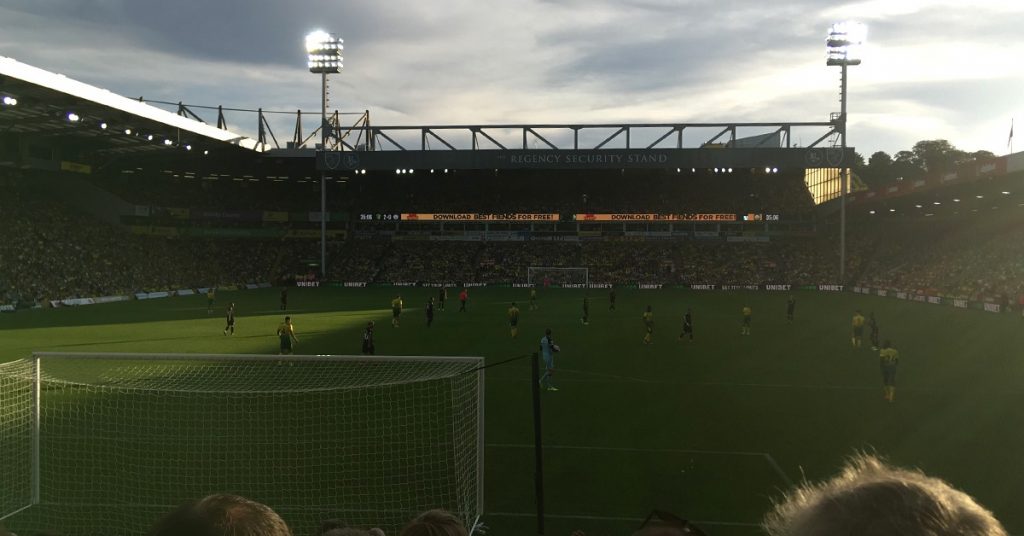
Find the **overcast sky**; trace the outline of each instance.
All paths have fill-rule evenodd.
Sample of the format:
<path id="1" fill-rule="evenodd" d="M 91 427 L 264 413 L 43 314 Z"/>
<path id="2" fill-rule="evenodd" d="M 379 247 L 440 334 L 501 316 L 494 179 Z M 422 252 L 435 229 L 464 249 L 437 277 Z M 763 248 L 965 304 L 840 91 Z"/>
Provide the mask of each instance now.
<path id="1" fill-rule="evenodd" d="M 345 72 L 332 76 L 332 106 L 347 111 L 369 109 L 376 125 L 536 123 L 824 121 L 838 108 L 839 68 L 825 66 L 824 38 L 830 22 L 853 18 L 869 24 L 869 43 L 863 65 L 850 68 L 849 142 L 866 156 L 879 149 L 893 154 L 922 139 L 945 138 L 961 149 L 1007 153 L 1011 116 L 1020 121 L 1017 147 L 1024 147 L 1024 38 L 1024 0 L 778 0 L 381 0 L 4 0 L 0 7 L 0 54 L 128 96 L 236 107 L 319 112 L 319 77 L 306 72 L 303 39 L 308 31 L 321 28 L 345 38 Z M 229 117 L 237 131 L 253 132 L 256 118 Z M 277 119 L 278 139 L 291 137 L 291 127 Z"/>

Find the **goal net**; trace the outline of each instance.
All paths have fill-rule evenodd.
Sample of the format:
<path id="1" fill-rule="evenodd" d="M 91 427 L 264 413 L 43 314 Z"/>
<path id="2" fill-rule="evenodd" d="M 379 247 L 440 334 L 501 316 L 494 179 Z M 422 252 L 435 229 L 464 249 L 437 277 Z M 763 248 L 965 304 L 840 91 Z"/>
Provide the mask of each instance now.
<path id="1" fill-rule="evenodd" d="M 338 518 L 353 526 L 380 527 L 391 535 L 418 512 L 437 507 L 448 509 L 472 526 L 482 513 L 483 358 L 311 356 L 188 355 L 36 354 L 31 358 L 0 365 L 0 520 L 19 534 L 50 530 L 65 534 L 144 534 L 160 516 L 182 503 L 214 493 L 233 493 L 267 504 L 283 517 L 295 534 L 312 534 L 323 519 Z"/>
<path id="2" fill-rule="evenodd" d="M 561 286 L 568 285 L 581 285 L 586 286 L 589 282 L 589 270 L 585 267 L 542 267 L 528 266 L 527 283 L 534 286 L 555 285 Z"/>

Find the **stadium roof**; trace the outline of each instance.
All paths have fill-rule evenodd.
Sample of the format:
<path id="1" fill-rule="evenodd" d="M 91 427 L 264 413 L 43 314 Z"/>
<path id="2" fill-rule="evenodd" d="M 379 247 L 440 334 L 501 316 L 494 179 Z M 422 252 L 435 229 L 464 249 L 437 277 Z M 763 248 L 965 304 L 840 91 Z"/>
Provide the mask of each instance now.
<path id="1" fill-rule="evenodd" d="M 15 135 L 42 138 L 58 138 L 62 144 L 74 146 L 82 153 L 111 155 L 149 153 L 171 149 L 208 149 L 228 144 L 252 151 L 261 152 L 263 148 L 252 138 L 196 121 L 67 77 L 19 62 L 11 58 L 0 56 L 0 97 L 8 97 L 7 104 L 0 105 L 0 129 Z M 18 104 L 9 104 L 13 98 Z"/>

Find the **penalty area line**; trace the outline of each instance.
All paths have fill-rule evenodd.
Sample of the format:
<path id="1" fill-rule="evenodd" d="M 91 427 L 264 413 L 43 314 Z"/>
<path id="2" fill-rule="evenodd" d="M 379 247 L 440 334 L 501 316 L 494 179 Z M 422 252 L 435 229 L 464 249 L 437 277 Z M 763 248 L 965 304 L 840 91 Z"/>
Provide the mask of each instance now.
<path id="1" fill-rule="evenodd" d="M 665 449 L 622 447 L 608 447 L 561 445 L 543 445 L 543 449 L 560 450 L 593 451 L 662 454 L 694 454 L 755 457 L 761 458 L 766 461 L 774 473 L 789 487 L 794 487 L 794 482 L 771 455 L 766 452 L 738 451 L 679 449 Z M 485 443 L 486 448 L 535 449 L 535 444 L 493 443 Z"/>
<path id="2" fill-rule="evenodd" d="M 644 518 L 621 516 L 601 516 L 578 514 L 553 514 L 545 513 L 544 518 L 592 521 L 643 522 Z M 711 525 L 728 526 L 751 527 L 760 527 L 759 523 L 719 521 L 699 521 L 695 520 L 690 522 L 696 525 Z M 506 512 L 485 512 L 482 517 L 485 519 L 489 516 L 496 517 L 509 517 L 532 518 L 536 517 L 536 513 Z"/>

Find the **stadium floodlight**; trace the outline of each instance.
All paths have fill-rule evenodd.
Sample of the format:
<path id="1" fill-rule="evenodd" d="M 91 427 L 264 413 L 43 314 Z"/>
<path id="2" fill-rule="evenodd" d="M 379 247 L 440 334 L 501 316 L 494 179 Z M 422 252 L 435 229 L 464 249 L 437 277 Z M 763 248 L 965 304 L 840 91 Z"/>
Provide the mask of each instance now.
<path id="1" fill-rule="evenodd" d="M 834 23 L 829 29 L 826 41 L 827 58 L 826 62 L 827 66 L 841 66 L 840 98 L 841 110 L 836 129 L 839 133 L 843 160 L 846 156 L 847 94 L 847 67 L 861 64 L 861 49 L 866 40 L 867 28 L 864 24 L 852 21 Z M 846 195 L 848 186 L 848 164 L 840 161 L 840 284 L 845 284 L 846 246 Z"/>
<path id="2" fill-rule="evenodd" d="M 321 100 L 322 104 L 321 127 L 321 146 L 323 151 L 327 150 L 328 135 L 331 129 L 327 116 L 327 75 L 333 73 L 339 73 L 343 67 L 342 60 L 343 40 L 323 30 L 316 30 L 306 35 L 305 42 L 305 47 L 307 54 L 307 65 L 310 72 L 321 75 Z M 321 228 L 321 260 L 320 271 L 322 279 L 327 277 L 326 252 L 326 224 L 327 218 L 326 195 L 326 173 L 321 170 L 321 199 L 320 216 Z"/>
<path id="3" fill-rule="evenodd" d="M 101 130 L 102 129 L 105 130 L 109 127 L 108 126 L 106 122 L 101 122 L 99 126 Z"/>
<path id="4" fill-rule="evenodd" d="M 132 134 L 132 130 L 129 128 L 127 129 L 125 129 L 124 132 L 125 135 L 130 135 Z"/>
<path id="5" fill-rule="evenodd" d="M 163 142 L 163 143 L 165 146 L 169 146 L 173 145 L 173 141 L 169 139 L 165 139 Z"/>
<path id="6" fill-rule="evenodd" d="M 209 150 L 204 150 L 203 153 L 205 155 L 209 155 Z"/>
<path id="7" fill-rule="evenodd" d="M 830 28 L 826 42 L 827 50 L 827 65 L 834 66 L 859 65 L 862 60 L 862 50 L 867 34 L 867 28 L 864 24 L 853 21 L 845 21 L 833 24 Z"/>
<path id="8" fill-rule="evenodd" d="M 73 112 L 68 112 L 66 116 L 66 119 L 70 122 L 78 122 L 81 118 L 80 116 Z"/>
<path id="9" fill-rule="evenodd" d="M 187 144 L 186 146 L 185 144 L 185 148 L 187 151 L 191 151 L 192 150 L 192 146 Z"/>
<path id="10" fill-rule="evenodd" d="M 322 30 L 316 30 L 306 36 L 305 45 L 308 56 L 307 64 L 310 72 L 320 74 L 339 73 L 343 67 L 342 60 L 343 40 L 332 35 Z"/>
<path id="11" fill-rule="evenodd" d="M 151 135 L 147 135 L 146 139 L 149 141 L 153 141 L 154 138 L 153 135 L 149 134 Z"/>
<path id="12" fill-rule="evenodd" d="M 5 105 L 9 106 L 13 106 L 17 105 L 17 99 L 13 97 L 9 96 L 3 96 L 2 100 L 2 104 Z"/>

